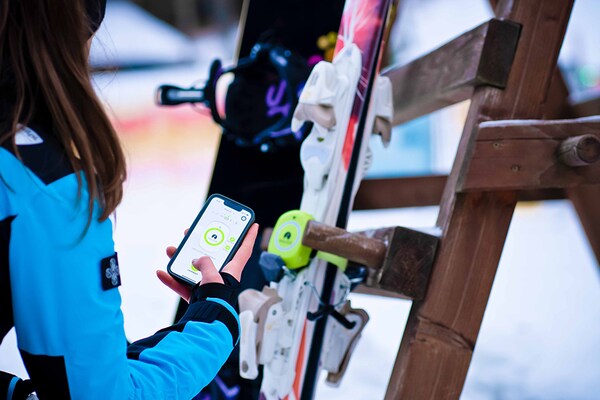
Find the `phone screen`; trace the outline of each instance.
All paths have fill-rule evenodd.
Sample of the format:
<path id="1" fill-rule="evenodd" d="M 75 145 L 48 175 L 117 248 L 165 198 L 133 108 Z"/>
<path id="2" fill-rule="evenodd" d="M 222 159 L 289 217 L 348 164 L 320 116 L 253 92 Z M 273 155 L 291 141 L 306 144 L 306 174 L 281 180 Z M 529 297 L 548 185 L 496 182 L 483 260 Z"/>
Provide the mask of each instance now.
<path id="1" fill-rule="evenodd" d="M 254 218 L 252 210 L 245 206 L 219 195 L 213 195 L 208 200 L 169 264 L 168 272 L 194 284 L 198 283 L 201 279 L 201 273 L 191 264 L 192 260 L 204 256 L 209 256 L 218 270 L 222 269 L 237 249 Z"/>

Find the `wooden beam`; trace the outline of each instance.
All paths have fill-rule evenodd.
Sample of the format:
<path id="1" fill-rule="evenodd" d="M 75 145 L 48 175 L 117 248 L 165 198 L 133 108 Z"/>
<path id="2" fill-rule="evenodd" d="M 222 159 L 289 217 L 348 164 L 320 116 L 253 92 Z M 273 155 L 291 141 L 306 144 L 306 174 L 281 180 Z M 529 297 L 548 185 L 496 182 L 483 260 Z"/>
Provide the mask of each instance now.
<path id="1" fill-rule="evenodd" d="M 393 67 L 382 72 L 391 79 L 394 93 L 394 113 L 393 124 L 396 125 L 470 98 L 475 87 L 487 85 L 501 88 L 505 86 L 519 35 L 519 26 L 511 22 L 493 19 L 455 39 L 429 54 L 401 67 Z"/>
<path id="2" fill-rule="evenodd" d="M 600 116 L 569 120 L 490 121 L 482 123 L 479 127 L 477 140 L 472 151 L 472 156 L 464 175 L 459 179 L 457 189 L 461 191 L 486 190 L 514 190 L 574 187 L 583 184 L 600 183 L 600 163 L 593 163 L 600 158 Z"/>
<path id="3" fill-rule="evenodd" d="M 378 179 L 371 179 L 362 181 L 355 199 L 354 206 L 355 210 L 385 209 L 390 208 L 430 206 L 439 205 L 445 183 L 447 179 L 447 175 L 432 175 L 428 176 Z"/>
<path id="4" fill-rule="evenodd" d="M 354 203 L 354 210 L 368 210 L 413 207 L 435 206 L 440 204 L 441 197 L 448 178 L 446 175 L 431 175 L 429 176 L 374 179 L 366 180 L 362 182 Z M 517 193 L 519 202 L 565 199 L 566 195 L 563 189 L 554 188 L 552 189 L 522 190 Z"/>
<path id="5" fill-rule="evenodd" d="M 504 91 L 491 87 L 481 87 L 475 90 L 454 165 L 443 194 L 438 223 L 443 232 L 425 299 L 413 304 L 385 399 L 458 399 L 462 390 L 508 229 L 517 199 L 516 192 L 491 192 L 457 193 L 457 181 L 468 165 L 468 161 L 475 147 L 478 127 L 481 122 L 504 119 L 542 118 L 543 107 L 573 4 L 572 0 L 543 1 L 523 0 L 500 0 L 496 8 L 498 18 L 514 21 L 523 26 L 508 82 Z"/>

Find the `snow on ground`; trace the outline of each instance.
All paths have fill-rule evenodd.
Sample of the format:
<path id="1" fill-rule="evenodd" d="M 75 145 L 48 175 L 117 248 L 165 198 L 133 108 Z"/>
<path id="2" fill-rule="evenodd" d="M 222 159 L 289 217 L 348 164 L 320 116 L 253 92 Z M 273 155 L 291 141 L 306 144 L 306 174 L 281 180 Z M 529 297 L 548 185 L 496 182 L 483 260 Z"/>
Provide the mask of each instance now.
<path id="1" fill-rule="evenodd" d="M 571 204 L 564 200 L 518 207 L 510 229 L 505 251 L 502 257 L 488 306 L 464 393 L 464 398 L 483 399 L 493 398 L 514 399 L 600 399 L 600 270 L 587 241 Z"/>

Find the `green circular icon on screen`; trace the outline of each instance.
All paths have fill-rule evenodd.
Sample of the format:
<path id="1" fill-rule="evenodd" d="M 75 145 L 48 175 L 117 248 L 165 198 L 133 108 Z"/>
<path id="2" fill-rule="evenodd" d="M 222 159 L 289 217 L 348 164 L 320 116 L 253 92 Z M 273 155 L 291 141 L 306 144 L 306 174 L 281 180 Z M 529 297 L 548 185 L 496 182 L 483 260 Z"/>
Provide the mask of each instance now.
<path id="1" fill-rule="evenodd" d="M 204 235 L 204 239 L 207 244 L 211 246 L 217 246 L 221 244 L 224 240 L 225 235 L 223 231 L 217 228 L 211 228 L 206 231 Z"/>

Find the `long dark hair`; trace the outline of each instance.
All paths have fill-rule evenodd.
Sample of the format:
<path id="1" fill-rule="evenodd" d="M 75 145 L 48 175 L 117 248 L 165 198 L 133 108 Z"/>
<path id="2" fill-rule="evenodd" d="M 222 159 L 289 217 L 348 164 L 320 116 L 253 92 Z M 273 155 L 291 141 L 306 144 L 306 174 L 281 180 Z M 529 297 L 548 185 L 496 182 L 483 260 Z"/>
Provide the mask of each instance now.
<path id="1" fill-rule="evenodd" d="M 101 220 L 107 219 L 122 199 L 124 181 L 126 177 L 125 157 L 116 134 L 91 84 L 88 62 L 88 41 L 96 27 L 90 17 L 83 0 L 0 0 L 0 76 L 10 73 L 14 80 L 14 95 L 7 123 L 8 128 L 0 131 L 0 144 L 14 139 L 19 124 L 27 125 L 41 104 L 50 116 L 54 134 L 61 143 L 75 171 L 82 171 L 85 176 L 89 193 L 89 209 L 91 218 L 94 200 L 98 200 L 102 207 Z M 81 193 L 82 182 L 77 173 Z"/>

